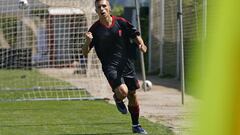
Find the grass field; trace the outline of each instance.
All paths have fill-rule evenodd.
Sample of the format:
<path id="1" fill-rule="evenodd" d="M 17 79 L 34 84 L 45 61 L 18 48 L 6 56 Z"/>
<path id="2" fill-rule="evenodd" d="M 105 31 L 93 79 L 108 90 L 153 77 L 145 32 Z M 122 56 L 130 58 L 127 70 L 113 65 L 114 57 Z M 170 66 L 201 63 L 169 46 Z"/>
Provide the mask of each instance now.
<path id="1" fill-rule="evenodd" d="M 40 87 L 51 87 L 53 84 L 57 86 L 71 86 L 70 83 L 66 82 L 53 78 L 47 76 L 38 72 L 39 71 L 35 69 L 29 70 L 16 70 L 18 69 L 12 70 L 7 70 L 1 69 L 0 72 L 0 88 L 14 89 L 16 88 L 21 89 L 32 88 L 37 86 Z"/>
<path id="2" fill-rule="evenodd" d="M 54 78 L 44 75 L 40 73 L 36 69 L 30 70 L 2 70 L 4 69 L 0 70 L 0 101 L 9 101 L 29 99 L 40 98 L 74 98 L 85 97 L 89 96 L 89 93 L 84 89 L 76 89 L 74 90 L 75 87 L 70 84 L 70 83 Z M 73 88 L 72 90 L 66 88 Z"/>
<path id="3" fill-rule="evenodd" d="M 131 135 L 131 124 L 130 115 L 123 115 L 118 112 L 115 106 L 110 104 L 105 101 L 32 101 L 24 101 L 18 102 L 14 99 L 21 99 L 23 95 L 29 92 L 28 90 L 4 90 L 0 89 L 0 135 Z M 6 87 L 13 88 L 31 88 L 38 84 L 39 78 L 42 78 L 39 80 L 45 80 L 44 76 L 35 71 L 7 70 L 0 70 L 0 88 Z M 162 125 L 150 122 L 144 118 L 141 118 L 141 122 L 144 127 L 149 133 L 151 135 L 174 135 L 171 131 Z M 65 91 L 60 91 L 63 97 L 68 96 L 70 92 L 67 90 Z M 45 93 L 37 92 L 39 95 L 36 94 L 38 98 Z M 43 83 L 39 86 L 44 87 L 50 86 L 50 84 L 45 85 Z M 66 82 L 60 82 L 64 84 L 71 86 Z M 53 97 L 57 95 L 49 94 Z M 12 85 L 13 82 L 18 82 Z M 51 79 L 50 77 L 45 79 Z M 27 85 L 22 85 L 27 83 Z"/>
<path id="4" fill-rule="evenodd" d="M 10 102 L 0 103 L 0 109 L 1 107 L 0 116 L 0 134 L 3 135 L 116 135 L 131 135 L 131 123 L 129 114 L 125 115 L 120 114 L 116 109 L 114 105 L 110 105 L 104 101 L 36 101 L 32 102 Z M 158 124 L 155 124 L 141 117 L 141 122 L 150 135 L 174 135 L 166 128 Z"/>

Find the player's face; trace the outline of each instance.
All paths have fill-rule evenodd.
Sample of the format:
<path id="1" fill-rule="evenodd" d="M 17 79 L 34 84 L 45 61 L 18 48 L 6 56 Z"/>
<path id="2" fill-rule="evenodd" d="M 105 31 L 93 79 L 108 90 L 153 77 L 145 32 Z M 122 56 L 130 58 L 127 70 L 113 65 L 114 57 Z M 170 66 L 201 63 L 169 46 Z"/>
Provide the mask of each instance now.
<path id="1" fill-rule="evenodd" d="M 110 16 L 110 12 L 111 8 L 109 2 L 106 0 L 101 0 L 97 2 L 96 5 L 96 11 L 100 18 Z"/>

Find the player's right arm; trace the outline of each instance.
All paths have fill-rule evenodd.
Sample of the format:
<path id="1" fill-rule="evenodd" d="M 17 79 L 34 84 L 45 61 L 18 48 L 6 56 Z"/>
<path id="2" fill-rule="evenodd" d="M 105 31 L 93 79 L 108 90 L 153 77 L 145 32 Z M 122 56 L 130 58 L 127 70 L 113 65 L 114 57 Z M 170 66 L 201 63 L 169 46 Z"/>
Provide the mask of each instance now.
<path id="1" fill-rule="evenodd" d="M 90 50 L 90 45 L 92 41 L 93 37 L 92 33 L 91 32 L 87 32 L 85 35 L 86 39 L 86 41 L 82 48 L 83 54 L 85 57 L 87 56 Z"/>
<path id="2" fill-rule="evenodd" d="M 143 40 L 141 36 L 139 35 L 138 34 L 134 40 L 138 46 L 140 50 L 144 53 L 146 53 L 147 49 L 146 45 L 145 45 Z"/>

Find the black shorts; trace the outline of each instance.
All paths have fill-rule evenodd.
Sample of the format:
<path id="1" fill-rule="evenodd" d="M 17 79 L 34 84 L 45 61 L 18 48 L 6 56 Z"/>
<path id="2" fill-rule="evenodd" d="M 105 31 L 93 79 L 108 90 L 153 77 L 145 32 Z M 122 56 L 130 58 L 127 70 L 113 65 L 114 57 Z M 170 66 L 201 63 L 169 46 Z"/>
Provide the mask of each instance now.
<path id="1" fill-rule="evenodd" d="M 122 84 L 126 84 L 126 87 L 127 85 L 129 91 L 133 91 L 140 88 L 139 82 L 135 75 L 135 73 L 134 73 L 131 75 L 127 74 L 129 75 L 119 75 L 119 73 L 118 72 L 113 70 L 113 71 L 106 73 L 105 74 L 106 77 L 111 87 L 113 92 L 114 92 L 115 89 Z"/>

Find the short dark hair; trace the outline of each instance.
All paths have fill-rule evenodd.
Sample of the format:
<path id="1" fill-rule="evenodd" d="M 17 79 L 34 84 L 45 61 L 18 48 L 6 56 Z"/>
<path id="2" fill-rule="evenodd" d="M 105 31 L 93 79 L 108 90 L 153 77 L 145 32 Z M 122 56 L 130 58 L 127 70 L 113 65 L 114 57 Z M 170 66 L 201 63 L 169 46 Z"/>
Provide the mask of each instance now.
<path id="1" fill-rule="evenodd" d="M 109 4 L 110 8 L 111 7 L 110 0 L 106 0 Z M 96 3 L 102 0 L 95 0 L 95 5 L 96 7 Z"/>

